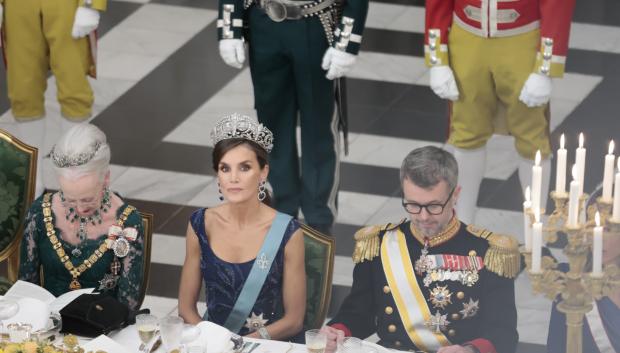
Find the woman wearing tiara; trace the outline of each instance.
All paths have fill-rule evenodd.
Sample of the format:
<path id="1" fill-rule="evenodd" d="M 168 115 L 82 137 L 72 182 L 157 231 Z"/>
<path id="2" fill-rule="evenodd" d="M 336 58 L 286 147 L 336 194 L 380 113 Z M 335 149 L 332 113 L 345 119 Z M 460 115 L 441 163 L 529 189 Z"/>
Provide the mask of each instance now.
<path id="1" fill-rule="evenodd" d="M 265 185 L 269 171 L 268 154 L 271 150 L 273 137 L 270 131 L 250 117 L 235 114 L 222 118 L 210 133 L 214 144 L 212 159 L 223 203 L 217 207 L 199 209 L 192 214 L 186 234 L 186 257 L 182 272 L 179 294 L 179 313 L 187 323 L 194 324 L 202 320 L 208 320 L 224 326 L 232 332 L 258 338 L 283 340 L 295 336 L 302 330 L 305 308 L 306 285 L 305 278 L 303 235 L 296 220 L 269 207 L 269 198 Z M 202 317 L 196 307 L 203 278 L 206 286 L 207 311 Z"/>
<path id="2" fill-rule="evenodd" d="M 138 310 L 139 294 L 143 271 L 143 230 L 141 217 L 135 208 L 125 203 L 120 197 L 109 190 L 110 174 L 110 150 L 104 133 L 94 125 L 83 123 L 75 126 L 66 132 L 57 142 L 49 154 L 61 189 L 54 193 L 47 193 L 35 200 L 26 216 L 24 234 L 21 246 L 19 279 L 42 285 L 55 296 L 80 288 L 93 288 L 110 293 L 131 310 Z"/>

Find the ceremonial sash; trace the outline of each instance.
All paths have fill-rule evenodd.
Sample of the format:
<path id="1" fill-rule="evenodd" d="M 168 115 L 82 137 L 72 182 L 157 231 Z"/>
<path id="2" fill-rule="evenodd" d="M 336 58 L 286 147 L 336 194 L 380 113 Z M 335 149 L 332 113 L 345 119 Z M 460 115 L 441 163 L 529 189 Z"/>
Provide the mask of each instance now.
<path id="1" fill-rule="evenodd" d="M 594 308 L 589 312 L 586 315 L 591 332 L 595 342 L 601 353 L 615 353 L 616 351 L 613 346 L 609 339 L 608 334 L 604 326 L 597 303 L 595 303 Z"/>
<path id="2" fill-rule="evenodd" d="M 431 313 L 424 296 L 417 282 L 407 244 L 405 234 L 398 229 L 385 233 L 381 246 L 381 257 L 384 271 L 400 317 L 409 337 L 418 349 L 425 351 L 436 351 L 441 347 L 450 345 L 449 341 L 442 332 L 434 332 L 425 325 L 431 318 Z"/>
<path id="3" fill-rule="evenodd" d="M 224 325 L 229 330 L 234 333 L 238 333 L 245 323 L 254 305 L 269 272 L 282 240 L 287 227 L 292 217 L 288 215 L 278 212 L 260 249 L 239 296 Z"/>

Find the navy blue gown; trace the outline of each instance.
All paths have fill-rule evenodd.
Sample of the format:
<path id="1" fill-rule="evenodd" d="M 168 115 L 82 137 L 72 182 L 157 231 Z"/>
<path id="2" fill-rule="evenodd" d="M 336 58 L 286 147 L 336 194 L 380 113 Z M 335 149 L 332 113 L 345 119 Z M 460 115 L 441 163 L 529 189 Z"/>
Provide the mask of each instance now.
<path id="1" fill-rule="evenodd" d="M 227 319 L 240 293 L 253 265 L 255 260 L 242 263 L 230 263 L 218 258 L 210 246 L 205 229 L 204 215 L 206 207 L 195 211 L 192 215 L 190 221 L 192 227 L 199 240 L 201 249 L 201 257 L 200 266 L 206 289 L 207 312 L 204 317 L 210 321 L 223 326 Z M 292 219 L 287 227 L 276 255 L 264 284 L 254 305 L 249 318 L 258 316 L 267 321 L 263 324 L 266 326 L 280 319 L 284 315 L 282 290 L 284 266 L 284 256 L 285 246 L 294 233 L 299 228 L 299 224 L 296 220 Z M 244 326 L 238 334 L 245 335 L 249 333 L 249 329 Z"/>

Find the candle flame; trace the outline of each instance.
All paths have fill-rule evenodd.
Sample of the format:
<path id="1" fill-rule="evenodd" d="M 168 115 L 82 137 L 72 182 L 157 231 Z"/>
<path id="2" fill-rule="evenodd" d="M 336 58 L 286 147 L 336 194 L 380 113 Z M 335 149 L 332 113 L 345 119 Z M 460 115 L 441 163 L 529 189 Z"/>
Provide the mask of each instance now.
<path id="1" fill-rule="evenodd" d="M 613 154 L 615 147 L 614 141 L 612 139 L 609 144 L 608 153 L 609 155 Z"/>
<path id="2" fill-rule="evenodd" d="M 583 148 L 584 142 L 584 137 L 583 133 L 580 133 L 579 138 L 579 148 Z"/>
<path id="3" fill-rule="evenodd" d="M 577 174 L 577 165 L 575 164 L 573 164 L 571 172 L 573 180 L 578 180 Z M 620 168 L 620 163 L 619 164 L 619 170 Z M 620 159 L 618 160 L 620 161 Z"/>
<path id="4" fill-rule="evenodd" d="M 595 222 L 597 227 L 600 227 L 600 215 L 598 211 L 597 211 L 595 215 Z"/>
<path id="5" fill-rule="evenodd" d="M 564 149 L 565 147 L 565 136 L 566 135 L 562 134 L 560 140 L 560 149 Z"/>
<path id="6" fill-rule="evenodd" d="M 537 150 L 535 158 L 535 164 L 536 166 L 540 166 L 541 156 L 540 150 Z"/>
<path id="7" fill-rule="evenodd" d="M 525 200 L 528 202 L 532 201 L 531 200 L 531 191 L 530 186 L 527 186 L 525 192 Z"/>

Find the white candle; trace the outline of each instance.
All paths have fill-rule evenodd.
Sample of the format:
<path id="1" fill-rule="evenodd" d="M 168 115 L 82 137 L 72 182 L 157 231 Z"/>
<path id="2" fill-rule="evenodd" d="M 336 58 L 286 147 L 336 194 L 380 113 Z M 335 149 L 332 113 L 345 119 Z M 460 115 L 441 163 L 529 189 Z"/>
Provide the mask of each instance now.
<path id="1" fill-rule="evenodd" d="M 614 191 L 613 208 L 612 219 L 617 222 L 620 222 L 620 157 L 618 160 L 618 173 L 616 173 L 615 180 L 615 187 Z"/>
<path id="2" fill-rule="evenodd" d="M 534 210 L 535 218 L 535 222 L 532 227 L 532 262 L 531 271 L 535 273 L 541 273 L 541 263 L 542 241 L 542 224 L 540 221 L 540 210 Z"/>
<path id="3" fill-rule="evenodd" d="M 565 189 L 566 187 L 566 173 L 567 155 L 567 151 L 565 148 L 565 138 L 563 133 L 560 139 L 560 147 L 557 151 L 556 177 L 556 194 L 563 194 L 567 191 Z"/>
<path id="4" fill-rule="evenodd" d="M 603 245 L 602 240 L 603 232 L 603 228 L 600 224 L 600 217 L 599 212 L 596 212 L 595 217 L 596 226 L 593 230 L 593 245 L 592 249 L 593 253 L 593 260 L 592 275 L 597 276 L 602 276 L 602 257 Z"/>
<path id="5" fill-rule="evenodd" d="M 523 204 L 524 233 L 525 249 L 527 252 L 531 252 L 532 248 L 532 232 L 530 218 L 528 212 L 531 208 L 530 193 L 530 187 L 528 186 L 525 192 L 525 200 Z"/>
<path id="6" fill-rule="evenodd" d="M 542 172 L 542 168 L 540 165 L 541 157 L 540 150 L 536 151 L 535 164 L 532 168 L 532 193 L 531 197 L 532 203 L 532 208 L 537 209 L 541 209 L 541 194 Z"/>
<path id="7" fill-rule="evenodd" d="M 577 175 L 577 180 L 580 182 L 579 195 L 583 194 L 583 190 L 585 173 L 585 169 L 586 149 L 583 147 L 584 143 L 584 137 L 583 133 L 580 133 L 579 138 L 579 146 L 576 150 L 576 162 L 578 174 Z"/>
<path id="8" fill-rule="evenodd" d="M 612 140 L 609 144 L 608 153 L 605 157 L 603 185 L 602 200 L 604 201 L 611 202 L 612 198 L 613 178 L 613 174 L 615 161 L 614 148 L 614 141 Z"/>
<path id="9" fill-rule="evenodd" d="M 576 227 L 578 224 L 579 202 L 580 194 L 580 182 L 577 178 L 578 171 L 577 170 L 577 165 L 575 164 L 572 168 L 572 175 L 573 179 L 570 184 L 569 205 L 568 218 L 567 222 L 568 226 Z"/>

